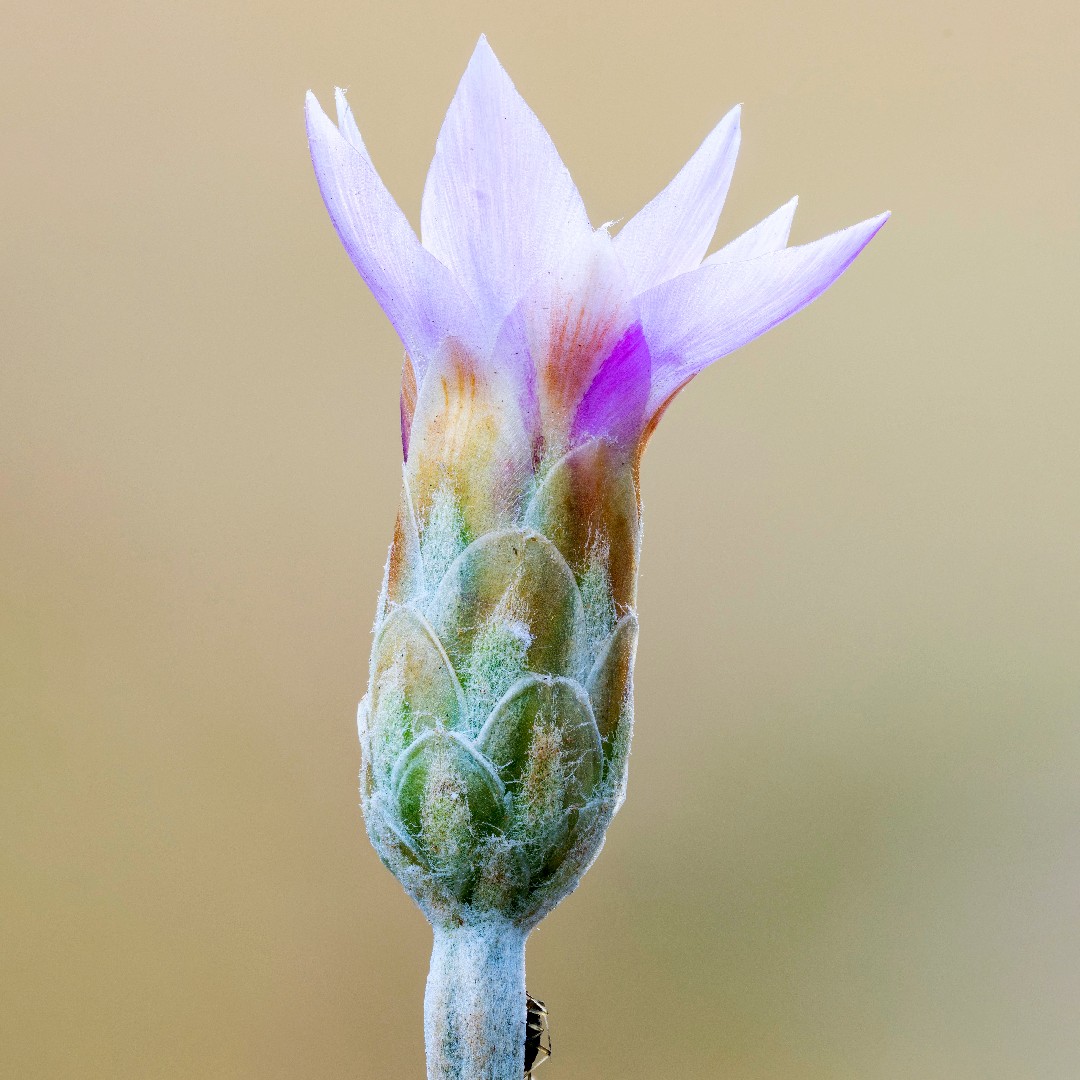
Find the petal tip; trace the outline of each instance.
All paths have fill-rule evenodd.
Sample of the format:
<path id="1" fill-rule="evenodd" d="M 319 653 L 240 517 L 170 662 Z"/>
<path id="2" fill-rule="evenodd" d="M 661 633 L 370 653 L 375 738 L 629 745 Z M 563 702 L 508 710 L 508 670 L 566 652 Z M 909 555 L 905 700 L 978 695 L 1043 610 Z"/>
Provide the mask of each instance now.
<path id="1" fill-rule="evenodd" d="M 870 219 L 866 223 L 868 235 L 868 240 L 873 238 L 881 229 L 891 216 L 891 211 L 887 210 Z"/>
<path id="2" fill-rule="evenodd" d="M 743 107 L 743 103 L 737 103 L 725 113 L 715 128 L 716 132 L 724 135 L 729 139 L 733 138 L 737 140 L 741 137 L 741 116 Z"/>
<path id="3" fill-rule="evenodd" d="M 334 126 L 326 115 L 313 91 L 309 89 L 305 97 L 305 117 L 309 140 L 314 140 L 319 133 L 318 129 L 324 125 Z"/>
<path id="4" fill-rule="evenodd" d="M 481 33 L 478 39 L 469 62 L 470 67 L 475 63 L 479 63 L 494 64 L 497 68 L 501 66 L 487 38 L 486 34 Z"/>

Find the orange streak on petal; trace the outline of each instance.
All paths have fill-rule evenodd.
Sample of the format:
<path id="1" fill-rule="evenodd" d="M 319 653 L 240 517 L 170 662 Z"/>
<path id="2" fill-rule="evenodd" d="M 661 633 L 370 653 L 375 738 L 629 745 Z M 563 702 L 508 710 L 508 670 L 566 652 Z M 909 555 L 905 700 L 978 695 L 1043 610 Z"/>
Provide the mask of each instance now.
<path id="1" fill-rule="evenodd" d="M 597 367 L 603 359 L 619 321 L 619 312 L 604 309 L 602 314 L 591 311 L 585 302 L 575 303 L 570 297 L 561 312 L 555 313 L 551 323 L 546 354 L 542 366 L 542 381 L 548 403 L 557 412 L 569 412 L 577 405 Z"/>

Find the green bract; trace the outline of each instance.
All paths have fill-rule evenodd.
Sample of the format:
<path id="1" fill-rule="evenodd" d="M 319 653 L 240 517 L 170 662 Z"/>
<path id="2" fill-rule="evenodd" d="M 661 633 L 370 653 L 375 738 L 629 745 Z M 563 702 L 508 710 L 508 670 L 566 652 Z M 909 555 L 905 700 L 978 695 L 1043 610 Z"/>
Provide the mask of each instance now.
<path id="1" fill-rule="evenodd" d="M 364 761 L 362 790 L 369 830 L 381 857 L 435 922 L 498 912 L 524 928 L 533 924 L 575 885 L 602 845 L 604 830 L 622 800 L 632 719 L 632 670 L 638 623 L 632 607 L 640 526 L 634 470 L 630 459 L 595 440 L 542 470 L 544 478 L 507 500 L 511 524 L 473 536 L 450 483 L 437 487 L 421 516 L 413 504 L 407 469 L 398 526 L 375 631 L 369 691 L 360 713 Z M 601 461 L 604 483 L 588 483 Z"/>

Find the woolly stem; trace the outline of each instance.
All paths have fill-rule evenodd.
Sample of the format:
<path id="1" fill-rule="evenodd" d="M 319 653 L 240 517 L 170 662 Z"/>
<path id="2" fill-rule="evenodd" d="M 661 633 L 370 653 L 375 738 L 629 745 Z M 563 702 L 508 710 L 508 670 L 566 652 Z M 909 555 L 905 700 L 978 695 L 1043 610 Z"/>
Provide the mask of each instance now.
<path id="1" fill-rule="evenodd" d="M 523 1074 L 526 1009 L 524 950 L 526 933 L 505 919 L 496 916 L 454 927 L 435 926 L 434 943 L 425 996 L 425 1032 L 428 1080 L 520 1080 Z"/>

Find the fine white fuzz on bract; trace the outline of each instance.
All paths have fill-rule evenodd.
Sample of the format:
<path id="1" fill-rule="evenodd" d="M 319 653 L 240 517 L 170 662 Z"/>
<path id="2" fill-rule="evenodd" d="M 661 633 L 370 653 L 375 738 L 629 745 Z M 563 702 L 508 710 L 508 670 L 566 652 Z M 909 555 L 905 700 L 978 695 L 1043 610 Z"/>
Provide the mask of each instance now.
<path id="1" fill-rule="evenodd" d="M 595 514 L 585 551 L 574 550 L 580 529 L 550 529 L 563 550 L 541 528 L 563 520 L 572 508 L 556 502 L 565 489 L 549 483 L 528 503 L 513 526 L 470 537 L 449 486 L 438 487 L 426 515 L 418 515 L 405 485 L 398 535 L 420 520 L 418 540 L 396 545 L 375 631 L 369 693 L 361 712 L 361 737 L 365 748 L 364 803 L 374 845 L 434 923 L 478 922 L 498 915 L 527 930 L 574 886 L 599 850 L 607 824 L 623 798 L 632 716 L 632 662 L 637 622 L 631 603 L 616 606 L 610 572 L 612 538 L 604 530 L 605 513 Z M 636 561 L 638 521 L 635 496 L 620 518 L 616 542 Z M 631 463 L 623 461 L 624 483 L 611 485 L 616 493 L 637 492 Z"/>

